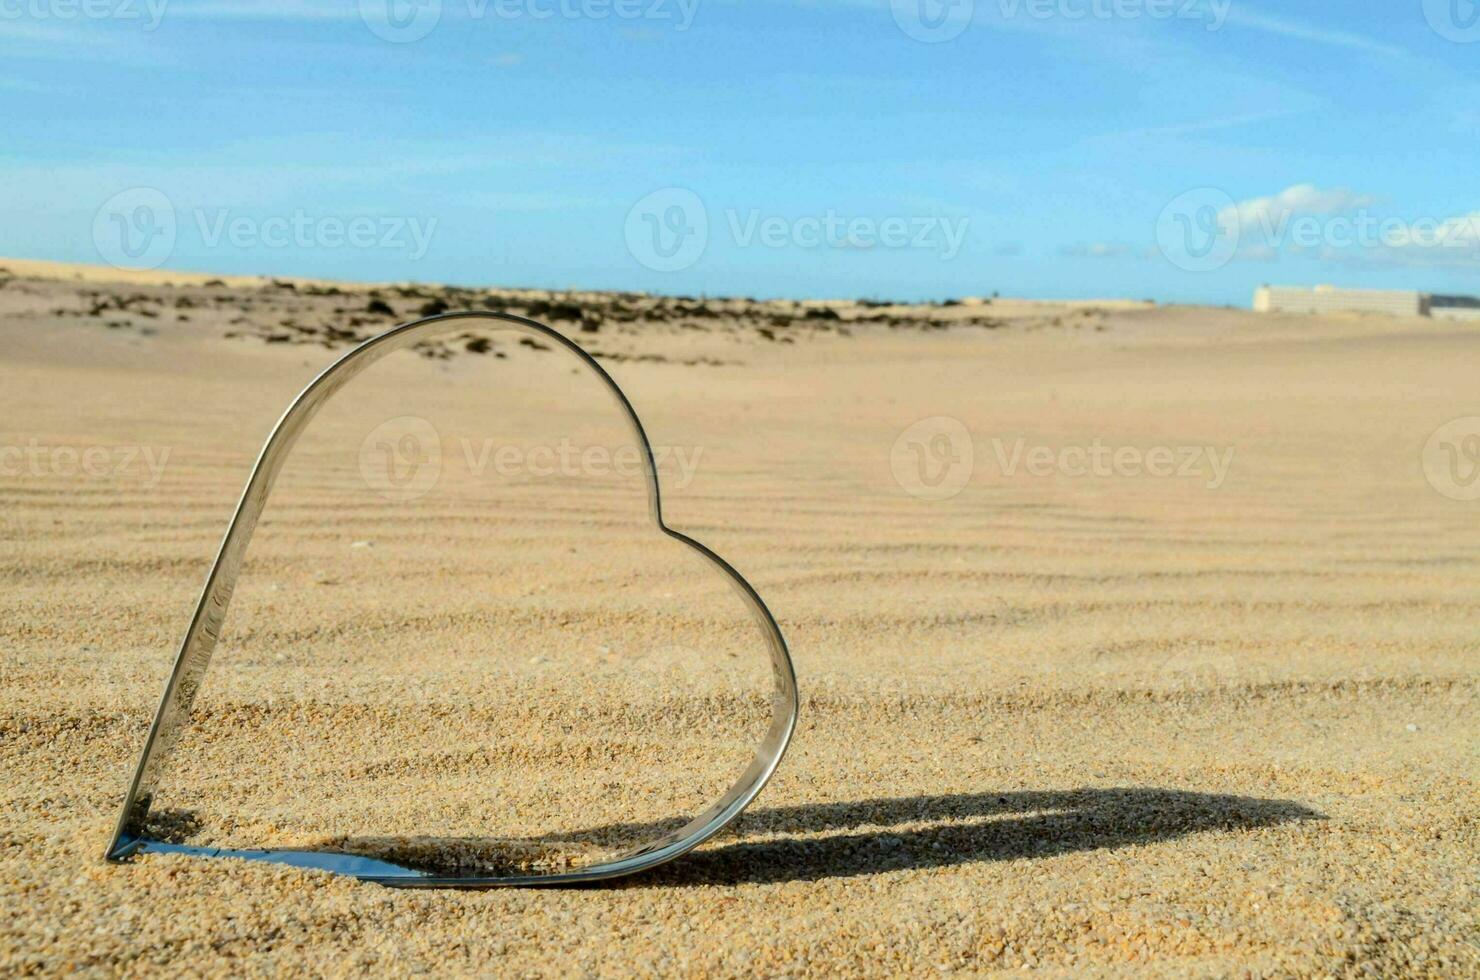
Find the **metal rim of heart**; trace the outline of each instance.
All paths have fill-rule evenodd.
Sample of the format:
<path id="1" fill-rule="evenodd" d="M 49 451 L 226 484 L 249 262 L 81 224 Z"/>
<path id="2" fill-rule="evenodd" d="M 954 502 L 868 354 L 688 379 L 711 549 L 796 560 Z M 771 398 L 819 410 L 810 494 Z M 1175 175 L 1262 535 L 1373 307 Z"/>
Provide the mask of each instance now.
<path id="1" fill-rule="evenodd" d="M 581 347 L 562 334 L 534 320 L 505 313 L 470 311 L 446 313 L 402 324 L 352 349 L 314 379 L 293 401 L 270 434 L 249 477 L 182 642 L 132 778 L 105 858 L 117 862 L 145 853 L 175 853 L 262 861 L 326 870 L 395 887 L 482 887 L 567 885 L 611 879 L 655 868 L 701 845 L 737 818 L 762 790 L 779 765 L 794 732 L 800 708 L 794 668 L 782 632 L 760 595 L 731 564 L 700 542 L 668 526 L 664 521 L 658 475 L 649 439 L 630 401 L 603 367 Z M 444 875 L 349 853 L 271 849 L 238 850 L 184 845 L 151 839 L 146 832 L 147 817 L 161 772 L 188 721 L 189 711 L 206 673 L 252 533 L 277 477 L 295 443 L 322 405 L 356 376 L 388 354 L 441 334 L 463 328 L 475 320 L 492 321 L 499 327 L 538 336 L 570 352 L 598 377 L 627 417 L 642 458 L 650 515 L 659 533 L 694 550 L 730 583 L 749 609 L 769 649 L 774 682 L 770 725 L 751 763 L 723 796 L 680 828 L 602 862 L 568 871 L 503 877 Z"/>

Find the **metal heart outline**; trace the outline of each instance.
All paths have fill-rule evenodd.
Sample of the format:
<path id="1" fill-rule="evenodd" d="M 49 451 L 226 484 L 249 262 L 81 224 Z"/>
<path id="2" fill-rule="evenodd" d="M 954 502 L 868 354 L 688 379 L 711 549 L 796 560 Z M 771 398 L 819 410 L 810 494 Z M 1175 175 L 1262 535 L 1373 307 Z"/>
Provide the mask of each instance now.
<path id="1" fill-rule="evenodd" d="M 614 379 L 588 352 L 562 334 L 537 321 L 503 312 L 466 311 L 441 314 L 402 324 L 353 348 L 317 376 L 292 402 L 269 435 L 246 484 L 181 645 L 128 790 L 105 859 L 116 862 L 149 851 L 254 859 L 322 869 L 397 887 L 485 887 L 575 884 L 614 878 L 654 868 L 696 848 L 732 822 L 757 797 L 779 765 L 798 722 L 799 698 L 793 665 L 781 630 L 759 594 L 733 566 L 700 542 L 668 526 L 663 519 L 660 484 L 651 446 L 637 413 Z M 604 383 L 629 420 L 641 455 L 651 518 L 660 533 L 693 549 L 726 578 L 749 607 L 769 646 L 775 683 L 770 727 L 749 767 L 720 799 L 680 828 L 601 863 L 565 872 L 503 877 L 438 875 L 359 856 L 325 851 L 228 850 L 156 842 L 144 836 L 145 823 L 159 776 L 184 727 L 215 648 L 250 539 L 281 469 L 296 442 L 323 404 L 356 376 L 388 354 L 480 319 L 545 339 L 572 353 Z"/>

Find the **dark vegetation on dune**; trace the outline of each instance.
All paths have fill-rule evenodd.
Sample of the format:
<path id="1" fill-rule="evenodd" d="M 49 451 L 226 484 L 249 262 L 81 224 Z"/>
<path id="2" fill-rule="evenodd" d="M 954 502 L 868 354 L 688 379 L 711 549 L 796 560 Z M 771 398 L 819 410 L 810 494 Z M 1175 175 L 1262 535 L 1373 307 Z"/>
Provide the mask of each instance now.
<path id="1" fill-rule="evenodd" d="M 826 336 L 845 337 L 860 329 L 927 332 L 955 329 L 1000 329 L 1008 322 L 988 314 L 992 300 L 956 300 L 910 305 L 878 299 L 836 303 L 656 295 L 627 292 L 593 293 L 475 289 L 453 286 L 396 285 L 369 289 L 271 279 L 256 286 L 234 287 L 216 278 L 200 285 L 111 288 L 78 284 L 70 295 L 75 308 L 57 307 L 54 315 L 101 320 L 107 328 L 152 333 L 151 321 L 204 322 L 205 328 L 222 323 L 226 338 L 254 339 L 268 344 L 313 345 L 335 350 L 359 344 L 401 322 L 463 310 L 503 312 L 539 321 L 574 336 L 597 356 L 616 361 L 670 361 L 665 355 L 622 350 L 622 339 L 693 330 L 786 345 Z M 459 354 L 506 357 L 512 342 L 485 329 L 471 329 L 417 345 L 417 351 L 429 359 L 447 359 Z M 680 363 L 715 366 L 732 363 L 716 357 L 696 357 Z M 548 348 L 527 338 L 520 345 L 536 351 Z M 15 281 L 0 273 L 0 287 Z M 1067 325 L 1055 317 L 1047 326 Z"/>

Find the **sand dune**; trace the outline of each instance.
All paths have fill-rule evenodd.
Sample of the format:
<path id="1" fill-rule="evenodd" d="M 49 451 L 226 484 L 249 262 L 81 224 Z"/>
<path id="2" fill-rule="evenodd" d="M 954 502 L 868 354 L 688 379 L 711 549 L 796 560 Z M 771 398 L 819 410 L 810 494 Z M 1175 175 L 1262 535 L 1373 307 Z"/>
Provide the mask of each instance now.
<path id="1" fill-rule="evenodd" d="M 113 274 L 0 259 L 0 551 L 3 693 L 0 965 L 8 972 L 278 971 L 741 975 L 1019 970 L 1177 975 L 1480 975 L 1480 733 L 1475 698 L 1480 682 L 1480 503 L 1444 496 L 1425 472 L 1424 449 L 1442 425 L 1479 414 L 1480 331 L 1426 321 L 1265 317 L 1230 310 L 1008 301 L 913 307 Z M 160 855 L 109 866 L 98 859 L 183 627 L 257 448 L 290 397 L 350 343 L 441 304 L 537 314 L 601 355 L 663 449 L 669 521 L 732 560 L 768 599 L 793 648 L 804 697 L 804 721 L 783 770 L 735 831 L 662 870 L 609 888 L 405 894 L 312 871 Z M 158 832 L 203 845 L 329 847 L 457 869 L 575 864 L 663 830 L 723 792 L 764 728 L 768 665 L 732 594 L 653 538 L 636 474 L 621 469 L 622 421 L 571 361 L 502 333 L 471 330 L 376 366 L 325 409 L 293 458 L 259 530 L 191 729 L 155 805 Z M 435 478 L 395 455 L 410 416 L 436 433 Z"/>

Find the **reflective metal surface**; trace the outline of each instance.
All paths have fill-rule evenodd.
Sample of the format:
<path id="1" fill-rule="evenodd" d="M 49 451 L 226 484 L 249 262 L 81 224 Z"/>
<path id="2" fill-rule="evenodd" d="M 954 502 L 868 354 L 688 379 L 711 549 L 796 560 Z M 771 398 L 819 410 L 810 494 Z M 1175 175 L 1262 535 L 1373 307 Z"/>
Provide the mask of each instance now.
<path id="1" fill-rule="evenodd" d="M 731 565 L 701 543 L 664 524 L 657 471 L 648 437 L 630 402 L 603 367 L 570 339 L 540 323 L 513 315 L 489 312 L 448 313 L 401 325 L 351 350 L 309 384 L 291 404 L 269 436 L 249 478 L 182 643 L 128 791 L 106 858 L 118 862 L 139 853 L 164 852 L 269 861 L 333 871 L 388 885 L 407 887 L 482 887 L 567 884 L 612 878 L 656 867 L 700 845 L 737 817 L 762 789 L 779 764 L 795 727 L 800 706 L 793 667 L 781 631 L 759 595 Z M 216 645 L 249 542 L 275 481 L 297 439 L 325 402 L 358 374 L 388 354 L 439 334 L 467 328 L 467 321 L 494 321 L 498 327 L 536 335 L 572 353 L 604 382 L 628 420 L 642 455 L 651 516 L 659 532 L 693 549 L 728 580 L 749 607 L 769 649 L 774 677 L 772 721 L 754 760 L 719 800 L 679 829 L 604 862 L 564 872 L 510 877 L 450 877 L 427 874 L 380 860 L 331 852 L 216 849 L 165 843 L 147 838 L 146 820 L 159 777 L 183 729 Z"/>

